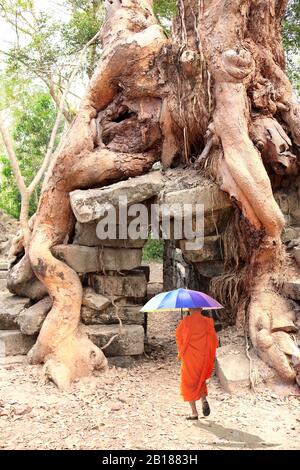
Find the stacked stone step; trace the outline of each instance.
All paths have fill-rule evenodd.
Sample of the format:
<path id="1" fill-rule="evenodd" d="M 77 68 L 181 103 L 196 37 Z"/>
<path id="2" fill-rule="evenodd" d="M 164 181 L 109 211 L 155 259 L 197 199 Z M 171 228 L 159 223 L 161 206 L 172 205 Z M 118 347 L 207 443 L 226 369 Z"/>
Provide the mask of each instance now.
<path id="1" fill-rule="evenodd" d="M 292 270 L 291 270 L 289 278 L 282 280 L 281 286 L 281 292 L 288 298 L 294 301 L 294 310 L 296 314 L 296 325 L 300 330 L 300 274 L 299 270 L 300 266 L 300 206 L 299 191 L 295 188 L 289 188 L 291 189 L 280 190 L 275 193 L 275 197 L 278 203 L 280 208 L 284 215 L 286 224 L 282 235 L 282 239 L 288 251 L 292 256 L 295 262 Z M 300 346 L 300 333 L 293 331 L 297 338 L 298 343 Z"/>
<path id="2" fill-rule="evenodd" d="M 170 206 L 177 204 L 180 210 L 186 205 L 191 205 L 193 228 L 195 231 L 196 223 L 196 218 L 197 204 L 203 204 L 203 238 L 196 244 L 196 240 L 185 239 L 183 234 L 182 240 L 176 240 L 173 244 L 173 249 L 174 253 L 171 256 L 176 266 L 175 273 L 164 273 L 164 280 L 173 277 L 173 284 L 179 285 L 182 281 L 178 282 L 174 281 L 174 277 L 178 276 L 178 264 L 183 266 L 184 270 L 185 284 L 188 288 L 209 292 L 209 285 L 212 278 L 218 276 L 224 272 L 224 265 L 222 241 L 222 234 L 232 213 L 232 205 L 226 193 L 220 192 L 218 187 L 213 184 L 203 184 L 188 189 L 165 192 L 161 201 Z M 174 214 L 174 231 L 176 222 L 176 211 Z M 174 266 L 171 266 L 171 270 L 174 270 Z"/>
<path id="3" fill-rule="evenodd" d="M 147 297 L 147 282 L 149 278 L 149 270 L 143 266 L 131 270 L 109 271 L 105 273 L 94 270 L 90 271 L 86 279 L 87 285 L 84 289 L 81 315 L 82 327 L 87 333 L 91 340 L 100 347 L 105 346 L 113 336 L 118 335 L 105 351 L 106 356 L 134 356 L 142 354 L 144 350 L 144 335 L 145 319 L 140 310 Z M 27 298 L 15 296 L 6 291 L 0 294 L 0 356 L 27 354 L 34 343 L 45 319 L 52 306 L 52 301 L 48 296 L 35 303 Z M 74 245 L 76 252 L 70 244 L 63 247 L 57 247 L 57 255 L 73 268 L 75 263 L 78 274 L 87 274 L 83 267 L 91 267 L 91 260 L 82 256 L 82 265 L 80 266 L 80 255 L 83 247 Z M 124 268 L 135 264 L 136 255 L 127 251 L 124 264 L 120 265 L 121 256 L 117 263 L 118 250 L 114 250 L 108 264 L 118 263 L 118 266 Z M 69 258 L 69 247 L 74 257 Z M 97 256 L 94 262 L 97 266 Z M 138 259 L 141 259 L 141 253 Z"/>
<path id="4" fill-rule="evenodd" d="M 159 171 L 144 176 L 135 178 L 104 188 L 85 191 L 77 190 L 70 194 L 72 209 L 77 220 L 72 247 L 57 247 L 54 254 L 66 262 L 78 272 L 80 267 L 75 263 L 74 259 L 79 260 L 79 256 L 74 255 L 79 245 L 83 251 L 86 263 L 85 272 L 89 272 L 87 284 L 97 294 L 109 299 L 110 297 L 119 298 L 114 304 L 119 303 L 119 309 L 124 298 L 131 303 L 143 304 L 145 300 L 144 295 L 146 287 L 144 277 L 134 274 L 135 266 L 139 266 L 143 240 L 112 240 L 100 241 L 97 236 L 97 226 L 104 205 L 109 202 L 117 208 L 120 196 L 126 196 L 129 206 L 135 203 L 148 203 L 155 199 L 168 206 L 179 205 L 181 211 L 185 204 L 193 205 L 193 216 L 198 202 L 204 205 L 204 248 L 187 249 L 187 240 L 177 241 L 177 245 L 190 263 L 198 266 L 203 276 L 209 280 L 223 271 L 223 266 L 220 235 L 215 235 L 217 226 L 221 229 L 226 225 L 226 221 L 232 210 L 229 198 L 214 185 L 180 188 L 173 182 L 169 188 Z M 104 307 L 102 312 L 92 312 L 84 304 L 82 312 L 82 322 L 88 324 L 96 331 L 96 327 L 90 325 L 103 322 L 108 317 L 104 309 L 111 307 Z M 176 213 L 173 213 L 171 223 L 171 240 L 174 233 L 178 218 Z M 137 282 L 143 282 L 136 292 L 130 292 Z M 110 258 L 117 253 L 117 264 Z M 126 268 L 128 274 L 124 277 L 124 273 L 119 272 Z M 149 290 L 146 297 L 151 297 Z M 71 252 L 66 255 L 67 248 Z M 138 325 L 138 320 L 132 320 Z M 124 258 L 125 268 L 122 263 Z M 101 274 L 104 268 L 106 272 Z"/>
<path id="5" fill-rule="evenodd" d="M 170 173 L 164 176 L 161 172 L 153 171 L 146 175 L 137 177 L 102 188 L 82 191 L 78 190 L 70 194 L 71 205 L 76 219 L 75 233 L 69 245 L 55 246 L 52 253 L 74 269 L 80 276 L 84 289 L 81 317 L 82 327 L 98 346 L 103 347 L 113 338 L 114 339 L 105 350 L 106 355 L 117 359 L 130 357 L 142 354 L 144 347 L 146 320 L 140 312 L 141 307 L 149 297 L 161 290 L 161 286 L 150 286 L 147 293 L 147 283 L 150 274 L 142 265 L 142 250 L 146 239 L 112 239 L 100 240 L 97 235 L 97 225 L 103 214 L 103 209 L 108 203 L 117 208 L 121 196 L 126 198 L 129 207 L 136 203 L 142 203 L 148 206 L 153 202 L 169 204 L 191 204 L 202 203 L 204 207 L 204 227 L 205 237 L 204 250 L 187 250 L 187 240 L 177 241 L 177 245 L 188 260 L 207 278 L 217 275 L 223 266 L 220 253 L 220 240 L 215 231 L 219 229 L 232 210 L 228 197 L 209 181 L 205 185 L 197 171 L 193 178 Z M 21 352 L 25 354 L 34 342 L 51 307 L 51 301 L 44 288 L 27 266 L 25 258 L 10 271 L 9 279 L 21 279 L 17 285 L 18 295 L 30 297 L 31 301 L 25 304 L 18 313 L 17 318 L 11 331 L 19 329 L 18 333 L 27 346 Z M 124 227 L 124 222 L 117 210 L 117 235 Z M 177 222 L 174 214 L 172 224 L 173 230 Z M 133 216 L 126 222 L 131 223 Z M 148 229 L 149 219 L 146 224 Z"/>
<path id="6" fill-rule="evenodd" d="M 275 192 L 275 197 L 280 208 L 284 215 L 286 224 L 282 236 L 283 241 L 286 245 L 287 249 L 292 255 L 298 267 L 300 267 L 300 206 L 299 189 L 294 187 L 287 189 L 281 189 Z"/>
<path id="7" fill-rule="evenodd" d="M 30 349 L 33 345 L 36 339 L 36 336 L 22 334 L 19 328 L 18 319 L 22 312 L 30 306 L 31 299 L 15 296 L 6 291 L 0 293 L 0 357 L 23 355 L 27 354 Z"/>
<path id="8" fill-rule="evenodd" d="M 107 357 L 112 357 L 115 364 L 123 364 L 125 356 L 138 356 L 144 352 L 144 343 L 146 327 L 146 317 L 139 311 L 147 299 L 147 284 L 149 280 L 149 268 L 142 266 L 142 250 L 147 238 L 140 239 L 122 238 L 101 240 L 97 237 L 97 225 L 103 213 L 103 205 L 110 203 L 116 208 L 116 233 L 118 237 L 120 231 L 119 196 L 126 196 L 128 207 L 136 203 L 143 203 L 148 205 L 152 197 L 157 195 L 162 185 L 160 174 L 154 173 L 150 176 L 143 176 L 112 185 L 106 188 L 84 191 L 78 190 L 70 194 L 72 208 L 77 221 L 72 245 L 59 246 L 55 248 L 54 255 L 65 262 L 81 275 L 84 287 L 84 293 L 81 316 L 84 329 L 92 341 L 101 348 L 105 347 L 114 336 L 115 338 L 104 351 Z M 127 223 L 132 222 L 130 216 Z M 148 232 L 148 220 L 146 230 Z"/>
<path id="9" fill-rule="evenodd" d="M 117 205 L 119 195 L 127 195 L 128 205 L 148 200 L 157 194 L 162 185 L 156 172 L 146 181 L 143 176 L 136 181 L 129 180 L 100 190 L 76 191 L 70 196 L 77 221 L 74 238 L 72 244 L 57 246 L 53 249 L 53 254 L 74 269 L 82 280 L 84 289 L 81 316 L 82 326 L 93 342 L 101 348 L 114 339 L 105 350 L 105 354 L 117 365 L 128 364 L 128 358 L 144 353 L 145 318 L 140 309 L 147 299 L 147 283 L 149 279 L 149 268 L 142 266 L 142 249 L 147 239 L 130 240 L 99 240 L 96 234 L 96 227 L 99 219 L 97 211 L 101 203 L 111 201 Z M 29 290 L 31 299 L 12 295 L 6 291 L 0 294 L 0 356 L 26 355 L 34 343 L 45 319 L 53 304 L 44 289 L 39 289 L 38 295 L 34 295 L 28 287 L 30 283 L 26 281 L 24 290 Z M 2 264 L 3 278 L 6 282 L 7 265 Z M 85 213 L 86 208 L 91 209 L 92 213 Z M 33 282 L 39 282 L 33 276 Z"/>
<path id="10" fill-rule="evenodd" d="M 3 291 L 6 287 L 6 282 L 8 271 L 8 264 L 6 260 L 1 260 L 0 258 L 0 291 Z"/>
<path id="11" fill-rule="evenodd" d="M 147 274 L 141 266 L 142 254 L 142 248 L 113 248 L 105 246 L 95 246 L 91 247 L 75 244 L 58 246 L 53 251 L 56 257 L 62 260 L 79 274 L 85 284 L 81 314 L 81 319 L 85 330 L 93 342 L 101 348 L 107 344 L 112 337 L 116 336 L 115 340 L 105 349 L 105 354 L 109 356 L 138 355 L 144 352 L 144 327 L 145 319 L 140 310 L 146 298 L 147 292 Z"/>
<path id="12" fill-rule="evenodd" d="M 19 331 L 18 319 L 21 312 L 30 305 L 30 299 L 24 297 L 20 297 L 10 294 L 6 289 L 6 281 L 8 270 L 8 264 L 6 260 L 0 260 L 0 358 L 8 356 L 14 356 L 27 354 L 27 353 L 34 343 L 35 338 L 24 335 Z"/>

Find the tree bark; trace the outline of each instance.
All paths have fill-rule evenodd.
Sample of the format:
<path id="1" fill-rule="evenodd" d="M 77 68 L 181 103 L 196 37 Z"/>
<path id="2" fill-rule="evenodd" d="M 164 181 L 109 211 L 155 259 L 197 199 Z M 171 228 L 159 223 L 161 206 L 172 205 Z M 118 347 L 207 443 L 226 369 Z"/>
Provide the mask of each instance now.
<path id="1" fill-rule="evenodd" d="M 74 223 L 68 194 L 73 189 L 105 184 L 141 174 L 148 171 L 159 156 L 161 137 L 159 122 L 160 102 L 156 95 L 156 77 L 148 72 L 157 53 L 164 42 L 165 38 L 153 15 L 148 1 L 134 2 L 124 2 L 106 1 L 106 22 L 102 32 L 103 58 L 92 78 L 75 121 L 70 129 L 45 181 L 35 219 L 29 251 L 30 262 L 36 275 L 46 287 L 53 301 L 53 306 L 42 327 L 37 342 L 29 354 L 31 363 L 44 362 L 47 375 L 61 388 L 65 390 L 76 377 L 89 373 L 93 368 L 105 368 L 107 362 L 103 353 L 78 331 L 82 298 L 82 288 L 79 278 L 75 272 L 52 255 L 51 248 L 57 244 L 65 242 Z M 131 121 L 124 127 L 123 113 L 131 109 Z"/>
<path id="2" fill-rule="evenodd" d="M 282 255 L 281 234 L 284 218 L 274 198 L 271 182 L 271 174 L 294 175 L 298 172 L 294 153 L 300 144 L 300 111 L 285 73 L 280 31 L 287 1 L 277 0 L 178 0 L 178 15 L 174 21 L 172 38 L 168 40 L 154 18 L 151 0 L 105 0 L 106 19 L 101 35 L 103 50 L 102 59 L 91 80 L 79 111 L 45 182 L 34 224 L 29 254 L 34 272 L 47 288 L 53 300 L 53 307 L 43 326 L 36 344 L 30 354 L 31 362 L 44 362 L 51 378 L 61 387 L 67 387 L 72 380 L 95 367 L 105 367 L 104 355 L 78 332 L 82 290 L 77 274 L 51 254 L 51 247 L 66 241 L 73 224 L 68 194 L 71 190 L 106 184 L 148 171 L 156 159 L 161 159 L 163 165 L 190 164 L 192 158 L 199 155 L 208 162 L 211 175 L 229 195 L 239 212 L 235 221 L 240 237 L 240 253 L 247 290 L 250 338 L 257 352 L 286 380 L 294 380 L 295 374 L 286 355 L 277 345 L 271 331 L 272 301 L 276 296 L 272 281 L 281 267 Z"/>

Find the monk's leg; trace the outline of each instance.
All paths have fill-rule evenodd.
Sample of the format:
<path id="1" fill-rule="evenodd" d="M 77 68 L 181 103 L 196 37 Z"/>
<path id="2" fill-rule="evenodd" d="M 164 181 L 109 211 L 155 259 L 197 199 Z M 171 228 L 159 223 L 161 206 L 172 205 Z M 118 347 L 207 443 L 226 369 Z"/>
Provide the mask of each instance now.
<path id="1" fill-rule="evenodd" d="M 198 417 L 198 413 L 196 405 L 196 402 L 194 401 L 190 401 L 189 403 L 191 407 L 192 411 L 192 416 L 194 417 Z"/>
<path id="2" fill-rule="evenodd" d="M 201 397 L 202 403 L 202 408 L 203 414 L 205 417 L 209 416 L 210 412 L 210 407 L 207 400 L 207 393 L 203 393 Z"/>

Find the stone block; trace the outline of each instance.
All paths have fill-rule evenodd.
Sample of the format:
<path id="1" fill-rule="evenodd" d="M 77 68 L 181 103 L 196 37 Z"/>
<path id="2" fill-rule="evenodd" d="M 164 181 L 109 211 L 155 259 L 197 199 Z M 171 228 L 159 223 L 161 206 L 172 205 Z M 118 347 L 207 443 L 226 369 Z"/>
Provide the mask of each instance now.
<path id="1" fill-rule="evenodd" d="M 233 393 L 239 391 L 242 387 L 242 389 L 249 388 L 249 361 L 245 354 L 241 352 L 235 353 L 233 346 L 233 352 L 228 352 L 225 356 L 220 356 L 220 353 L 216 355 L 216 374 L 223 388 L 229 393 Z"/>
<path id="2" fill-rule="evenodd" d="M 228 345 L 217 349 L 215 365 L 216 374 L 224 390 L 231 394 L 238 393 L 244 390 L 249 390 L 250 386 L 250 371 L 249 360 L 245 353 L 245 348 L 233 345 Z M 252 349 L 249 353 L 252 359 L 252 374 L 255 385 L 275 378 L 276 372 L 257 357 Z"/>
<path id="3" fill-rule="evenodd" d="M 159 293 L 163 292 L 163 283 L 148 283 L 147 290 L 147 300 L 149 300 Z"/>
<path id="4" fill-rule="evenodd" d="M 210 278 L 215 277 L 221 275 L 224 271 L 224 263 L 220 261 L 207 261 L 209 262 L 204 261 L 206 262 L 196 263 L 195 262 L 194 267 L 200 275 L 206 278 Z"/>
<path id="5" fill-rule="evenodd" d="M 218 261 L 222 259 L 221 252 L 221 236 L 208 236 L 204 238 L 203 247 L 195 250 L 187 249 L 190 247 L 187 245 L 188 241 L 186 240 L 182 240 L 179 242 L 179 246 L 182 251 L 185 258 L 189 261 L 195 263 L 195 262 L 199 263 L 213 261 Z"/>
<path id="6" fill-rule="evenodd" d="M 285 296 L 294 300 L 300 300 L 300 279 L 294 279 L 296 280 L 286 281 L 283 282 L 281 287 L 281 291 Z"/>
<path id="7" fill-rule="evenodd" d="M 131 274 L 144 274 L 146 277 L 147 282 L 149 282 L 150 278 L 150 266 L 147 264 L 143 264 L 142 262 L 142 265 L 129 271 L 124 270 L 123 273 L 124 274 L 130 275 Z"/>
<path id="8" fill-rule="evenodd" d="M 116 356 L 114 357 L 110 357 L 108 358 L 108 362 L 109 366 L 113 366 L 121 368 L 128 368 L 132 367 L 135 363 L 136 361 L 135 357 L 131 356 Z"/>
<path id="9" fill-rule="evenodd" d="M 125 325 L 122 329 L 121 335 L 119 325 L 94 325 L 92 326 L 86 326 L 85 331 L 92 342 L 100 348 L 106 345 L 113 336 L 118 335 L 104 351 L 105 355 L 109 357 L 114 356 L 127 356 L 144 354 L 144 330 L 142 326 L 138 325 Z"/>
<path id="10" fill-rule="evenodd" d="M 109 186 L 95 189 L 83 190 L 76 190 L 70 193 L 71 204 L 75 217 L 79 222 L 84 223 L 99 219 L 103 214 L 103 207 L 107 207 L 107 202 L 115 207 L 119 207 L 119 197 L 126 197 L 129 206 L 135 203 L 140 203 L 157 195 L 163 186 L 163 182 L 161 173 L 156 171 L 113 184 Z"/>
<path id="11" fill-rule="evenodd" d="M 161 198 L 161 202 L 169 205 L 174 204 L 192 204 L 193 208 L 192 212 L 195 213 L 196 204 L 204 204 L 204 214 L 214 211 L 224 210 L 232 207 L 230 200 L 227 194 L 220 190 L 219 186 L 213 183 L 207 182 L 208 183 L 202 186 L 201 185 L 191 188 L 175 191 L 165 192 Z"/>
<path id="12" fill-rule="evenodd" d="M 109 239 L 103 240 L 99 239 L 96 232 L 98 220 L 93 222 L 87 223 L 82 224 L 78 222 L 76 224 L 75 231 L 75 235 L 73 240 L 73 244 L 87 246 L 89 247 L 98 246 L 116 248 L 143 248 L 147 240 L 148 239 L 140 239 L 134 240 L 130 238 L 126 239 Z M 116 232 L 117 237 L 119 237 L 119 229 Z"/>
<path id="13" fill-rule="evenodd" d="M 81 311 L 81 316 L 83 323 L 88 325 L 95 324 L 119 324 L 118 316 L 121 320 L 123 324 L 132 324 L 143 325 L 145 320 L 144 314 L 140 312 L 142 305 L 128 305 L 118 304 L 116 300 L 116 305 L 118 306 L 118 310 L 116 315 L 116 308 L 112 304 L 108 307 L 101 311 L 98 311 L 90 308 L 83 305 Z"/>
<path id="14" fill-rule="evenodd" d="M 23 310 L 18 317 L 17 322 L 19 326 L 22 333 L 26 335 L 32 335 L 37 334 L 40 330 L 43 323 L 47 315 L 50 310 L 52 305 L 52 301 L 50 297 L 47 297 L 28 308 Z"/>
<path id="15" fill-rule="evenodd" d="M 1 260 L 0 263 L 0 271 L 7 271 L 8 269 L 8 262 L 4 260 Z"/>
<path id="16" fill-rule="evenodd" d="M 83 292 L 83 298 L 82 305 L 90 309 L 95 310 L 99 312 L 104 310 L 111 305 L 111 300 L 108 298 L 100 294 L 98 294 L 91 288 L 85 288 Z"/>
<path id="17" fill-rule="evenodd" d="M 28 307 L 30 303 L 30 299 L 16 296 L 11 294 L 7 291 L 0 293 L 0 330 L 13 330 L 17 328 L 17 319 L 20 313 L 24 308 Z"/>
<path id="18" fill-rule="evenodd" d="M 36 339 L 33 337 L 24 335 L 18 330 L 0 330 L 0 357 L 20 355 L 24 355 L 28 353 L 31 348 L 34 344 Z"/>
<path id="19" fill-rule="evenodd" d="M 137 267 L 141 264 L 142 256 L 142 249 L 110 248 L 89 247 L 78 245 L 58 245 L 51 250 L 55 256 L 67 264 L 78 273 L 89 273 L 107 271 L 121 271 L 125 269 L 129 270 Z"/>
<path id="20" fill-rule="evenodd" d="M 141 299 L 145 299 L 147 292 L 147 282 L 145 274 L 141 273 L 136 273 L 134 274 L 109 276 L 102 274 L 91 274 L 88 281 L 90 286 L 98 293 L 109 297 L 114 296 L 119 297 L 123 297 Z"/>

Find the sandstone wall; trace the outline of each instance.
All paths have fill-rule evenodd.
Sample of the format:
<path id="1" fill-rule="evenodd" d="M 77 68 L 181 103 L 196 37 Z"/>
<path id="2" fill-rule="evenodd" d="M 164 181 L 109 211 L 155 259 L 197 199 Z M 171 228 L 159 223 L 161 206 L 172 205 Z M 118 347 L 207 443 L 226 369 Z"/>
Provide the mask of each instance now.
<path id="1" fill-rule="evenodd" d="M 115 239 L 99 240 L 96 231 L 97 225 L 103 214 L 103 206 L 109 203 L 118 208 L 119 196 L 126 196 L 129 207 L 137 203 L 142 203 L 149 209 L 152 204 L 183 204 L 199 203 L 204 205 L 204 244 L 202 249 L 189 250 L 186 239 L 175 240 L 176 210 L 172 218 L 170 240 L 165 243 L 164 276 L 166 290 L 183 285 L 207 292 L 210 280 L 224 271 L 223 234 L 232 212 L 232 207 L 227 195 L 219 190 L 217 186 L 191 169 L 162 172 L 156 171 L 102 188 L 83 191 L 78 189 L 69 195 L 76 220 L 75 230 L 68 244 L 55 247 L 52 253 L 74 269 L 80 276 L 84 289 L 81 317 L 81 326 L 98 346 L 103 347 L 114 336 L 113 341 L 105 351 L 106 355 L 114 358 L 116 365 L 121 357 L 134 357 L 143 354 L 147 320 L 139 311 L 147 299 L 156 294 L 156 290 L 148 289 L 149 267 L 142 264 L 142 252 L 146 239 Z M 0 355 L 26 354 L 34 342 L 51 306 L 51 300 L 31 269 L 25 257 L 9 271 L 8 286 L 13 282 L 15 291 L 20 296 L 14 296 L 2 289 L 0 296 Z M 295 265 L 300 262 L 300 214 L 298 193 L 278 191 L 276 197 L 288 223 L 282 237 Z M 285 295 L 296 301 L 300 301 L 300 282 L 295 268 L 295 279 L 283 279 L 281 288 Z M 3 261 L 0 265 L 0 283 L 6 283 L 7 263 Z M 116 215 L 117 233 L 122 231 L 123 221 L 117 209 Z M 150 216 L 147 221 L 146 234 L 151 230 Z M 129 217 L 127 223 L 131 223 L 134 217 Z"/>

